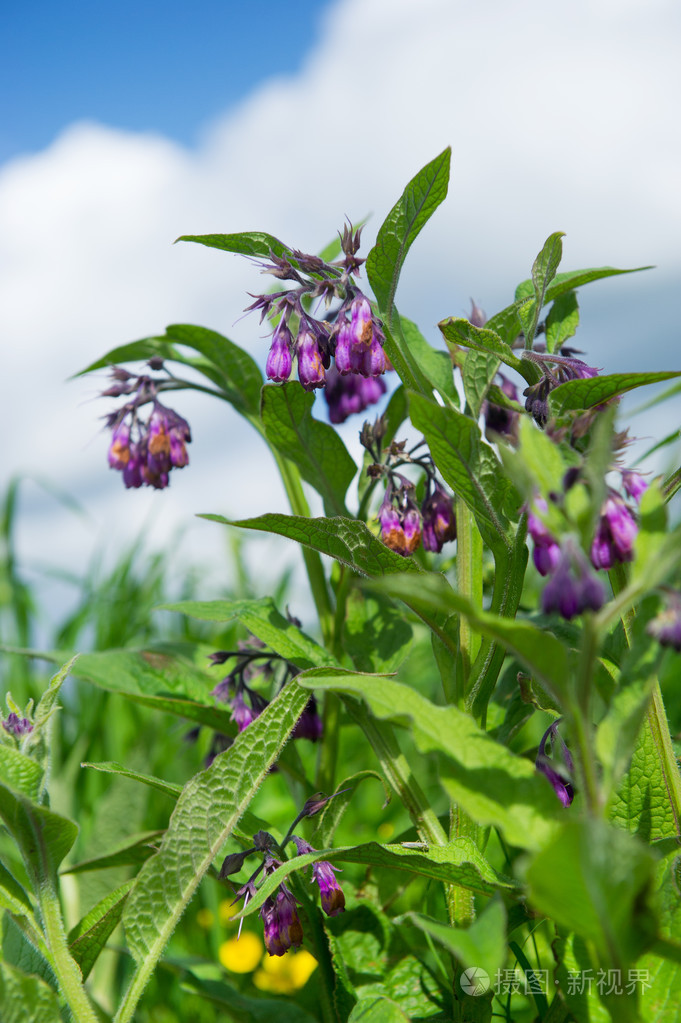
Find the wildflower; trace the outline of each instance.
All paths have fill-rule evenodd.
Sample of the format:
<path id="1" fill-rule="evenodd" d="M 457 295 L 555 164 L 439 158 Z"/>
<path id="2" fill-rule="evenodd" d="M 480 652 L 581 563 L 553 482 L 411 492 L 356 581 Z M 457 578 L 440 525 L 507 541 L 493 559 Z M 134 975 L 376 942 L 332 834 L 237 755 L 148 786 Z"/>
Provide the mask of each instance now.
<path id="1" fill-rule="evenodd" d="M 125 469 L 131 457 L 130 442 L 130 430 L 128 425 L 124 423 L 120 423 L 113 431 L 110 445 L 108 453 L 108 460 L 110 467 L 121 471 Z"/>
<path id="2" fill-rule="evenodd" d="M 363 411 L 371 404 L 378 402 L 387 389 L 384 381 L 378 377 L 365 377 L 355 374 L 341 375 L 338 366 L 338 347 L 336 353 L 336 366 L 330 368 L 326 375 L 326 386 L 324 390 L 324 395 L 329 408 L 329 418 L 332 423 L 337 424 L 344 422 L 350 415 Z"/>
<path id="3" fill-rule="evenodd" d="M 403 556 L 408 556 L 416 550 L 421 540 L 421 515 L 411 495 L 414 488 L 412 482 L 398 474 L 394 475 L 401 482 L 396 489 L 391 482 L 387 488 L 384 500 L 379 509 L 378 516 L 381 532 L 381 538 L 384 544 Z"/>
<path id="4" fill-rule="evenodd" d="M 373 336 L 373 317 L 370 305 L 368 301 L 364 295 L 360 294 L 351 302 L 351 339 L 354 346 L 360 346 L 366 348 L 371 344 Z"/>
<path id="5" fill-rule="evenodd" d="M 16 712 L 10 712 L 7 718 L 2 720 L 3 727 L 6 732 L 17 737 L 24 735 L 33 731 L 33 725 L 29 719 L 25 717 L 20 717 Z"/>
<path id="6" fill-rule="evenodd" d="M 647 633 L 657 639 L 662 646 L 671 646 L 676 652 L 681 652 L 681 594 L 676 591 L 671 590 L 666 592 L 666 606 L 647 626 Z"/>
<path id="7" fill-rule="evenodd" d="M 523 393 L 526 397 L 525 407 L 539 425 L 545 427 L 549 414 L 548 397 L 550 392 L 562 383 L 569 380 L 590 378 L 598 375 L 599 370 L 576 358 L 558 354 L 534 351 L 524 351 L 521 356 L 541 366 L 543 375 L 537 383 L 528 386 Z"/>
<path id="8" fill-rule="evenodd" d="M 298 374 L 301 385 L 308 391 L 324 385 L 325 377 L 325 369 L 322 360 L 322 356 L 317 339 L 313 333 L 304 328 L 299 335 L 296 344 L 296 348 L 298 360 Z"/>
<path id="9" fill-rule="evenodd" d="M 604 589 L 599 580 L 591 574 L 588 563 L 581 552 L 569 538 L 561 547 L 559 560 L 553 575 L 545 587 L 542 596 L 542 605 L 544 613 L 558 612 L 564 619 L 569 620 L 586 610 L 599 610 L 605 599 Z"/>
<path id="10" fill-rule="evenodd" d="M 559 721 L 552 723 L 544 734 L 540 742 L 535 763 L 536 768 L 547 777 L 564 807 L 568 807 L 572 803 L 574 796 L 574 790 L 570 780 L 573 770 L 573 760 L 567 745 L 558 732 Z M 557 766 L 555 760 L 550 760 L 545 751 L 546 743 L 550 740 L 552 757 L 556 738 L 560 741 L 560 745 L 564 768 Z"/>
<path id="11" fill-rule="evenodd" d="M 528 532 L 534 542 L 533 553 L 533 560 L 538 572 L 543 576 L 552 574 L 557 568 L 560 558 L 560 549 L 559 545 L 542 520 L 536 512 L 546 513 L 548 509 L 547 503 L 541 496 L 537 496 L 534 500 L 532 507 L 529 511 L 527 520 Z"/>
<path id="12" fill-rule="evenodd" d="M 256 934 L 246 931 L 239 937 L 233 937 L 222 943 L 218 951 L 218 957 L 222 965 L 232 973 L 249 973 L 254 971 L 259 965 L 263 955 L 263 943 Z"/>
<path id="13" fill-rule="evenodd" d="M 439 483 L 435 481 L 433 490 L 430 494 L 430 480 L 428 481 L 427 494 L 421 509 L 423 521 L 422 541 L 425 550 L 439 553 L 442 549 L 444 542 L 456 540 L 456 521 L 451 499 Z"/>
<path id="14" fill-rule="evenodd" d="M 283 882 L 272 895 L 266 899 L 260 911 L 260 915 L 263 922 L 265 947 L 270 956 L 282 956 L 292 947 L 300 947 L 303 939 L 303 930 L 297 912 L 297 899 Z M 281 863 L 268 856 L 271 865 L 269 871 L 266 865 L 266 872 L 272 872 Z"/>
<path id="15" fill-rule="evenodd" d="M 323 726 L 322 721 L 317 711 L 317 702 L 314 696 L 311 696 L 295 726 L 292 735 L 292 739 L 303 738 L 316 742 L 320 740 L 323 732 Z"/>
<path id="16" fill-rule="evenodd" d="M 487 400 L 483 404 L 483 413 L 485 417 L 485 426 L 488 439 L 494 440 L 494 435 L 502 436 L 512 441 L 517 441 L 518 433 L 518 425 L 520 413 Z M 518 393 L 514 383 L 503 375 L 499 374 L 501 392 L 512 401 L 518 402 Z"/>
<path id="17" fill-rule="evenodd" d="M 471 297 L 471 312 L 468 319 L 472 325 L 480 328 L 483 327 L 487 320 L 485 312 L 479 307 Z"/>
<path id="18" fill-rule="evenodd" d="M 622 470 L 622 484 L 628 496 L 637 502 L 639 501 L 641 496 L 648 486 L 648 484 L 640 474 L 632 470 Z"/>
<path id="19" fill-rule="evenodd" d="M 615 494 L 611 494 L 605 502 L 591 549 L 592 564 L 598 569 L 611 569 L 616 562 L 627 562 L 633 559 L 633 545 L 638 532 L 638 527 L 631 512 L 623 500 Z"/>
<path id="20" fill-rule="evenodd" d="M 305 948 L 291 953 L 284 958 L 276 958 L 266 957 L 260 968 L 253 976 L 253 984 L 261 990 L 268 992 L 290 994 L 304 987 L 317 966 L 317 961 Z"/>
<path id="21" fill-rule="evenodd" d="M 292 367 L 292 359 L 291 350 L 293 342 L 291 333 L 283 319 L 275 330 L 266 364 L 266 374 L 269 379 L 278 382 L 288 381 Z"/>
<path id="22" fill-rule="evenodd" d="M 345 910 L 345 899 L 344 894 L 335 877 L 335 872 L 338 872 L 338 868 L 334 868 L 328 861 L 318 861 L 312 865 L 312 881 L 318 884 L 320 892 L 322 908 L 328 917 L 337 916 Z M 293 840 L 299 855 L 315 852 L 312 846 L 301 838 L 294 836 Z"/>

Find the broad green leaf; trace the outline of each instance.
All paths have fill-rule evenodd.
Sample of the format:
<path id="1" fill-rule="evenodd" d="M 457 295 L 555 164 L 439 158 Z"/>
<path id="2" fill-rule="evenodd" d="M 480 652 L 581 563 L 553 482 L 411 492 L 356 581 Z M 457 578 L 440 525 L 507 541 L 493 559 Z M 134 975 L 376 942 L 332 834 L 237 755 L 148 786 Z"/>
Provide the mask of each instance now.
<path id="1" fill-rule="evenodd" d="M 579 311 L 576 293 L 573 291 L 569 291 L 555 299 L 546 319 L 545 335 L 547 352 L 551 353 L 558 352 L 565 341 L 574 335 L 579 324 Z"/>
<path id="2" fill-rule="evenodd" d="M 503 464 L 524 500 L 530 502 L 538 493 L 546 499 L 550 493 L 561 493 L 563 488 L 563 478 L 568 466 L 562 455 L 561 448 L 549 438 L 547 434 L 536 426 L 531 418 L 524 417 L 519 421 L 518 445 L 515 450 L 505 445 L 500 451 Z"/>
<path id="3" fill-rule="evenodd" d="M 648 1023 L 677 1023 L 679 1004 L 681 1000 L 681 966 L 678 961 L 661 958 L 658 954 L 647 954 L 636 964 L 638 968 L 649 973 L 640 997 L 641 1017 Z M 681 932 L 681 904 L 679 898 L 679 883 L 681 879 L 681 863 L 677 848 L 659 863 L 657 869 L 657 889 L 656 894 L 660 915 L 660 936 L 668 942 L 674 942 L 677 946 Z"/>
<path id="4" fill-rule="evenodd" d="M 146 339 L 130 342 L 112 349 L 80 371 L 74 376 L 78 377 L 102 369 L 106 369 L 114 365 L 128 362 L 145 361 L 158 356 L 169 361 L 181 361 L 181 357 L 174 347 L 159 337 L 151 337 Z"/>
<path id="5" fill-rule="evenodd" d="M 454 706 L 438 707 L 410 688 L 390 679 L 318 669 L 299 675 L 300 682 L 309 687 L 349 693 L 364 700 L 376 717 L 409 727 L 418 750 L 424 753 L 435 752 L 445 755 L 440 764 L 440 781 L 451 797 L 478 823 L 495 825 L 501 829 L 507 841 L 522 848 L 540 848 L 555 831 L 556 797 L 546 779 L 538 775 L 531 761 L 516 756 L 481 730 L 472 718 Z"/>
<path id="6" fill-rule="evenodd" d="M 565 1005 L 571 1014 L 566 1018 L 571 1021 L 574 1017 L 575 1023 L 613 1023 L 613 1018 L 600 999 L 595 981 L 596 976 L 593 965 L 593 956 L 590 948 L 582 938 L 573 933 L 557 937 L 552 945 L 556 959 L 556 984 L 562 995 Z M 565 1012 L 559 1018 L 559 1023 L 565 1023 Z"/>
<path id="7" fill-rule="evenodd" d="M 630 965 L 651 944 L 656 932 L 656 925 L 649 902 L 655 859 L 644 845 L 623 831 L 614 828 L 597 818 L 567 822 L 550 844 L 534 857 L 526 873 L 531 905 L 556 921 L 558 925 L 573 931 L 595 946 L 603 962 L 621 968 Z"/>
<path id="8" fill-rule="evenodd" d="M 230 525 L 278 534 L 332 557 L 363 575 L 376 576 L 397 572 L 420 572 L 419 567 L 412 559 L 404 558 L 387 547 L 372 533 L 363 522 L 343 517 L 325 518 L 311 518 L 273 513 L 246 520 L 229 520 L 220 515 L 206 514 L 199 517 Z"/>
<path id="9" fill-rule="evenodd" d="M 38 798 L 43 782 L 44 772 L 40 765 L 30 757 L 10 746 L 0 744 L 0 777 L 13 788 L 34 800 Z"/>
<path id="10" fill-rule="evenodd" d="M 25 890 L 0 861 L 0 908 L 20 916 L 25 914 L 31 920 L 33 916 L 33 906 Z"/>
<path id="11" fill-rule="evenodd" d="M 381 995 L 369 995 L 360 999 L 355 1005 L 348 1019 L 348 1023 L 409 1023 L 410 1019 L 393 1000 Z"/>
<path id="12" fill-rule="evenodd" d="M 522 663 L 531 673 L 541 679 L 552 692 L 564 692 L 570 674 L 566 646 L 550 632 L 524 620 L 504 618 L 478 608 L 451 587 L 444 577 L 430 574 L 419 581 L 418 592 L 414 593 L 399 579 L 382 580 L 379 585 L 381 590 L 401 599 L 408 598 L 417 607 L 432 608 L 441 612 L 449 611 L 464 615 L 481 633 L 500 643 Z"/>
<path id="13" fill-rule="evenodd" d="M 607 266 L 603 267 L 556 273 L 552 281 L 546 289 L 545 302 L 548 302 L 572 290 L 594 281 L 610 277 L 638 272 L 652 268 L 651 265 L 628 269 L 619 269 Z M 533 280 L 528 279 L 517 286 L 515 294 L 516 300 L 521 300 L 534 294 Z"/>
<path id="14" fill-rule="evenodd" d="M 80 767 L 93 769 L 101 772 L 114 774 L 125 777 L 140 782 L 160 791 L 176 799 L 181 794 L 181 786 L 167 782 L 152 776 L 133 771 L 121 765 L 114 762 L 103 762 L 97 763 L 83 762 Z"/>
<path id="15" fill-rule="evenodd" d="M 231 601 L 221 600 L 201 602 L 191 601 L 162 605 L 157 609 L 178 612 L 199 620 L 223 623 L 236 619 L 275 652 L 302 669 L 328 664 L 335 665 L 336 661 L 328 652 L 278 611 L 272 597 L 255 600 L 243 600 Z"/>
<path id="16" fill-rule="evenodd" d="M 477 327 L 464 318 L 450 317 L 441 321 L 438 326 L 445 339 L 449 344 L 463 346 L 489 355 L 493 355 L 510 367 L 518 372 L 522 372 L 522 360 L 515 354 L 510 346 L 493 330 L 488 327 Z"/>
<path id="17" fill-rule="evenodd" d="M 498 357 L 489 353 L 484 353 L 474 349 L 468 352 L 465 359 L 462 373 L 463 385 L 467 403 L 472 416 L 476 421 L 480 414 L 483 404 L 493 380 L 498 370 L 500 361 Z"/>
<path id="18" fill-rule="evenodd" d="M 193 991 L 222 1009 L 225 1015 L 219 1018 L 240 1023 L 313 1023 L 317 1023 L 318 1017 L 312 1016 L 299 1005 L 290 999 L 265 997 L 261 995 L 257 997 L 245 995 L 222 980 L 216 980 L 193 974 L 190 970 L 183 970 L 183 986 Z M 315 978 L 310 983 L 316 983 Z"/>
<path id="19" fill-rule="evenodd" d="M 153 854 L 157 851 L 159 842 L 164 834 L 164 830 L 154 830 L 130 836 L 119 846 L 115 847 L 106 854 L 81 861 L 60 872 L 64 874 L 71 874 L 106 869 L 113 867 L 142 864 Z"/>
<path id="20" fill-rule="evenodd" d="M 343 634 L 343 649 L 350 655 L 357 670 L 369 672 L 392 672 L 402 663 L 409 651 L 412 639 L 412 628 L 392 603 L 379 594 L 370 594 L 354 588 L 348 597 Z"/>
<path id="21" fill-rule="evenodd" d="M 268 896 L 295 871 L 303 870 L 318 861 L 357 863 L 397 870 L 460 886 L 490 896 L 498 887 L 511 891 L 516 887 L 513 881 L 497 873 L 487 862 L 470 839 L 460 838 L 446 845 L 420 849 L 398 844 L 383 845 L 373 842 L 355 846 L 324 849 L 293 857 L 285 862 L 261 884 L 254 898 L 250 900 L 238 916 L 244 917 L 258 910 Z"/>
<path id="22" fill-rule="evenodd" d="M 0 816 L 19 847 L 26 867 L 35 889 L 53 879 L 59 865 L 72 846 L 79 831 L 76 824 L 46 808 L 33 803 L 25 796 L 0 783 Z"/>
<path id="23" fill-rule="evenodd" d="M 326 515 L 347 515 L 344 501 L 347 488 L 356 474 L 357 468 L 339 435 L 332 427 L 313 418 L 311 414 L 315 398 L 294 382 L 280 385 L 268 385 L 262 389 L 261 414 L 266 436 L 270 445 L 295 464 L 304 480 L 312 486 L 323 498 Z"/>
<path id="24" fill-rule="evenodd" d="M 134 879 L 126 882 L 103 898 L 70 932 L 68 936 L 69 952 L 78 964 L 84 981 L 89 974 L 103 948 L 121 919 L 126 899 L 134 883 Z"/>
<path id="25" fill-rule="evenodd" d="M 164 651 L 151 649 L 142 651 L 126 650 L 112 650 L 81 655 L 74 666 L 73 673 L 107 691 L 119 692 L 144 705 L 184 717 L 229 735 L 234 735 L 236 731 L 230 711 L 216 703 L 210 694 L 215 684 L 215 678 L 186 661 Z"/>
<path id="26" fill-rule="evenodd" d="M 406 254 L 422 228 L 446 196 L 448 188 L 451 150 L 448 148 L 423 168 L 409 183 L 379 230 L 375 245 L 368 255 L 366 266 L 367 276 L 380 308 L 389 314 L 392 307 L 399 277 Z"/>
<path id="27" fill-rule="evenodd" d="M 402 336 L 412 358 L 418 365 L 424 377 L 440 394 L 447 401 L 458 407 L 459 401 L 454 380 L 452 359 L 448 351 L 434 349 L 423 336 L 415 323 L 401 316 L 400 323 Z"/>
<path id="28" fill-rule="evenodd" d="M 434 461 L 448 484 L 470 507 L 485 538 L 497 543 L 505 538 L 506 521 L 499 506 L 507 495 L 510 484 L 492 448 L 483 441 L 477 423 L 453 409 L 445 408 L 417 394 L 412 394 L 409 398 L 413 426 L 424 434 Z"/>
<path id="29" fill-rule="evenodd" d="M 406 919 L 419 929 L 432 937 L 450 951 L 465 970 L 474 967 L 483 968 L 490 978 L 494 978 L 498 971 L 503 967 L 507 953 L 506 928 L 506 913 L 502 901 L 493 900 L 468 929 L 449 926 L 421 914 L 411 912 L 405 915 Z"/>
<path id="30" fill-rule="evenodd" d="M 145 863 L 129 896 L 124 915 L 125 930 L 132 953 L 140 963 L 149 956 L 154 963 L 163 950 L 199 884 L 278 757 L 308 699 L 308 691 L 292 680 L 249 727 L 239 734 L 231 747 L 215 759 L 210 767 L 196 776 L 185 786 L 174 811 L 159 851 Z"/>
<path id="31" fill-rule="evenodd" d="M 291 251 L 288 247 L 273 236 L 265 232 L 241 232 L 230 234 L 211 234 L 195 236 L 193 235 L 181 236 L 175 241 L 186 241 L 193 242 L 225 251 L 252 257 L 268 258 L 271 252 L 280 257 L 282 256 L 291 257 Z"/>
<path id="32" fill-rule="evenodd" d="M 561 415 L 567 412 L 590 409 L 632 389 L 679 376 L 681 373 L 673 371 L 658 372 L 622 373 L 568 381 L 555 388 L 549 395 L 549 405 L 553 415 Z"/>
<path id="33" fill-rule="evenodd" d="M 547 300 L 547 289 L 555 277 L 559 265 L 562 258 L 562 238 L 565 232 L 554 232 L 546 241 L 542 249 L 537 256 L 532 267 L 532 280 L 534 300 L 525 307 L 521 307 L 519 311 L 524 327 L 526 348 L 531 348 L 536 332 L 542 308 Z"/>
<path id="34" fill-rule="evenodd" d="M 259 367 L 250 355 L 241 348 L 219 333 L 202 327 L 184 324 L 176 324 L 167 326 L 164 341 L 187 346 L 198 352 L 212 364 L 220 372 L 220 378 L 212 377 L 213 381 L 218 383 L 227 399 L 241 414 L 256 419 L 259 413 L 260 395 L 263 379 Z"/>
<path id="35" fill-rule="evenodd" d="M 55 992 L 37 976 L 24 973 L 0 961 L 0 1019 L 5 1023 L 62 1023 L 59 1000 Z"/>

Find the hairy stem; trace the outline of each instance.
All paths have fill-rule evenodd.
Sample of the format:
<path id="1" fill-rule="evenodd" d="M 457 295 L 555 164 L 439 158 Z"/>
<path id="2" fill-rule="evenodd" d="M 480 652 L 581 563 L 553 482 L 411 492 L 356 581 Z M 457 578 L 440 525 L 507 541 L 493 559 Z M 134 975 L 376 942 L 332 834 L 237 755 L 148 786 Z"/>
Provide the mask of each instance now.
<path id="1" fill-rule="evenodd" d="M 61 993 L 71 1013 L 74 1023 L 98 1023 L 98 1018 L 83 986 L 81 973 L 77 964 L 69 952 L 59 901 L 53 882 L 44 882 L 39 891 L 39 901 L 42 919 L 50 955 L 50 961 L 58 981 Z"/>
<path id="2" fill-rule="evenodd" d="M 467 597 L 475 607 L 482 608 L 482 539 L 471 510 L 463 500 L 456 498 L 457 545 L 456 570 L 458 592 Z M 456 684 L 459 695 L 459 706 L 463 701 L 463 694 L 467 691 L 471 669 L 481 645 L 481 636 L 471 625 L 467 618 L 460 616 L 459 623 L 459 662 L 462 685 Z"/>

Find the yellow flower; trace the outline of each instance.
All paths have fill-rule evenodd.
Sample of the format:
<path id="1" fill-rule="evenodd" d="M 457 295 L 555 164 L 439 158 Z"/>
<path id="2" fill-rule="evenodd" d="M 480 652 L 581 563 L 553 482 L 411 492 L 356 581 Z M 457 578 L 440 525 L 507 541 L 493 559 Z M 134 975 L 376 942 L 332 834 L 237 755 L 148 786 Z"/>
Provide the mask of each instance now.
<path id="1" fill-rule="evenodd" d="M 290 952 L 280 957 L 266 956 L 260 968 L 253 976 L 253 982 L 260 990 L 279 993 L 291 993 L 303 987 L 317 966 L 317 962 L 311 954 L 304 949 L 298 952 Z"/>
<path id="2" fill-rule="evenodd" d="M 234 937 L 222 943 L 219 949 L 219 959 L 223 966 L 228 970 L 234 973 L 250 973 L 258 966 L 264 951 L 264 947 L 260 938 L 252 932 L 243 931 L 240 938 Z"/>
<path id="3" fill-rule="evenodd" d="M 212 926 L 214 922 L 214 913 L 208 908 L 203 908 L 199 909 L 196 915 L 196 919 L 199 926 L 204 929 L 209 930 Z"/>

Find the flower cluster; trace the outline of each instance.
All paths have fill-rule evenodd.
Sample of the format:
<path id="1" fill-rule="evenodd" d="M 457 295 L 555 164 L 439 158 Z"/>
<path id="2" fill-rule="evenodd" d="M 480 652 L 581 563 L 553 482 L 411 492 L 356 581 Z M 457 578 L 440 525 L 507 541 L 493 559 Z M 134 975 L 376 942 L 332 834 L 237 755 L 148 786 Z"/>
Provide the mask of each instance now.
<path id="1" fill-rule="evenodd" d="M 558 732 L 559 721 L 555 721 L 549 727 L 544 734 L 540 742 L 535 763 L 536 768 L 547 777 L 563 806 L 567 807 L 572 803 L 574 796 L 574 791 L 571 779 L 574 768 L 572 756 L 567 745 Z M 554 748 L 557 739 L 560 744 L 560 750 L 562 758 L 562 764 L 557 763 Z M 546 753 L 546 742 L 550 740 L 551 758 Z"/>
<path id="2" fill-rule="evenodd" d="M 213 665 L 222 665 L 229 661 L 233 663 L 229 672 L 211 691 L 218 702 L 227 704 L 231 709 L 233 719 L 239 732 L 244 731 L 263 711 L 270 703 L 249 683 L 257 678 L 266 680 L 274 679 L 279 690 L 298 672 L 296 666 L 268 649 L 262 641 L 252 636 L 247 640 L 238 642 L 236 650 L 218 651 L 208 656 Z M 316 698 L 311 695 L 292 733 L 294 739 L 304 738 L 314 742 L 320 741 L 322 734 L 322 723 L 318 710 Z M 231 739 L 217 733 L 209 754 L 209 762 L 231 744 Z"/>
<path id="3" fill-rule="evenodd" d="M 343 258 L 328 263 L 319 257 L 282 247 L 287 254 L 280 255 L 270 252 L 270 261 L 262 264 L 264 272 L 291 283 L 291 287 L 270 294 L 258 295 L 248 310 L 259 310 L 262 319 L 266 317 L 276 321 L 266 365 L 267 378 L 275 382 L 289 380 L 296 358 L 299 382 L 307 391 L 326 386 L 332 390 L 328 398 L 331 422 L 342 422 L 349 415 L 380 399 L 386 388 L 372 383 L 390 368 L 383 351 L 384 337 L 381 321 L 373 314 L 369 301 L 355 281 L 364 260 L 356 256 L 360 243 L 360 230 L 353 232 L 347 225 L 340 239 Z M 324 305 L 327 317 L 321 320 L 309 310 L 315 303 Z M 335 359 L 335 372 L 330 363 Z"/>
<path id="4" fill-rule="evenodd" d="M 186 445 L 192 440 L 188 423 L 173 410 L 161 404 L 157 395 L 167 384 L 166 380 L 153 378 L 147 375 L 135 376 L 118 367 L 113 367 L 112 374 L 115 383 L 101 394 L 110 397 L 129 396 L 129 400 L 120 409 L 106 417 L 107 426 L 113 431 L 107 459 L 110 467 L 120 471 L 126 488 L 138 488 L 144 485 L 163 490 L 169 483 L 169 474 L 172 469 L 186 466 L 189 460 Z M 139 414 L 143 406 L 150 406 L 150 412 L 145 419 Z M 162 361 L 154 359 L 152 368 L 162 368 Z"/>
<path id="5" fill-rule="evenodd" d="M 405 442 L 393 442 L 387 449 L 383 462 L 380 443 L 385 434 L 385 422 L 380 416 L 373 427 L 366 421 L 360 435 L 360 441 L 374 460 L 367 470 L 367 474 L 374 479 L 385 478 L 386 488 L 383 500 L 377 513 L 381 538 L 384 544 L 403 556 L 410 556 L 422 543 L 425 550 L 440 553 L 445 542 L 456 539 L 456 523 L 452 499 L 436 478 L 432 460 L 429 454 L 418 456 L 414 454 L 423 444 L 423 440 L 407 453 Z M 425 471 L 425 492 L 419 508 L 415 497 L 415 484 L 397 471 L 397 467 L 408 464 Z"/>
<path id="6" fill-rule="evenodd" d="M 513 444 L 517 443 L 520 413 L 514 409 L 499 404 L 488 398 L 483 402 L 482 411 L 485 421 L 485 428 L 487 439 L 493 442 L 502 437 Z M 517 389 L 513 382 L 502 373 L 498 373 L 500 394 L 511 402 L 517 403 L 519 399 Z"/>
<path id="7" fill-rule="evenodd" d="M 268 832 L 258 832 L 253 839 L 253 847 L 226 857 L 221 868 L 220 877 L 224 879 L 240 870 L 246 858 L 257 853 L 262 854 L 263 859 L 251 876 L 237 891 L 235 902 L 244 897 L 244 908 L 257 892 L 256 879 L 262 873 L 265 879 L 273 874 L 282 864 L 282 859 L 273 855 L 272 850 L 283 850 L 290 840 L 295 844 L 298 855 L 316 853 L 313 847 L 303 839 L 293 835 L 294 829 L 303 818 L 315 816 L 331 798 L 318 793 L 307 801 L 291 826 L 280 847 Z M 282 881 L 265 900 L 260 910 L 260 914 L 263 925 L 265 946 L 270 956 L 282 956 L 292 947 L 299 948 L 303 940 L 303 930 L 298 914 L 299 901 L 287 885 Z M 322 909 L 327 916 L 337 916 L 345 910 L 345 896 L 335 877 L 336 869 L 327 861 L 317 861 L 312 864 L 312 882 L 319 886 Z"/>
<path id="8" fill-rule="evenodd" d="M 29 718 L 25 717 L 20 717 L 16 712 L 10 712 L 6 719 L 2 719 L 2 726 L 7 733 L 16 737 L 22 736 L 33 731 L 33 725 Z"/>
<path id="9" fill-rule="evenodd" d="M 523 351 L 522 356 L 541 368 L 542 376 L 538 382 L 527 387 L 523 393 L 526 397 L 525 408 L 542 428 L 546 426 L 549 416 L 548 396 L 555 387 L 569 380 L 590 378 L 598 375 L 599 370 L 589 366 L 581 360 L 570 355 L 534 351 Z M 569 348 L 562 351 L 570 352 Z"/>
<path id="10" fill-rule="evenodd" d="M 550 577 L 542 596 L 542 605 L 545 613 L 556 612 L 569 619 L 587 609 L 598 610 L 606 599 L 602 584 L 592 573 L 588 562 L 575 539 L 569 536 L 560 543 L 545 521 L 549 506 L 544 498 L 537 494 L 528 512 L 528 532 L 533 541 L 532 560 L 541 575 Z M 610 570 L 616 563 L 630 561 L 633 556 L 633 547 L 638 531 L 638 526 L 632 509 L 613 488 L 609 488 L 598 521 L 597 528 L 590 547 L 590 562 L 594 569 Z M 641 475 L 629 470 L 622 470 L 622 485 L 626 493 L 637 501 L 647 486 Z M 573 485 L 579 474 L 578 470 L 573 470 L 566 476 L 565 489 Z M 555 504 L 560 500 L 559 495 L 551 494 L 551 499 Z"/>

